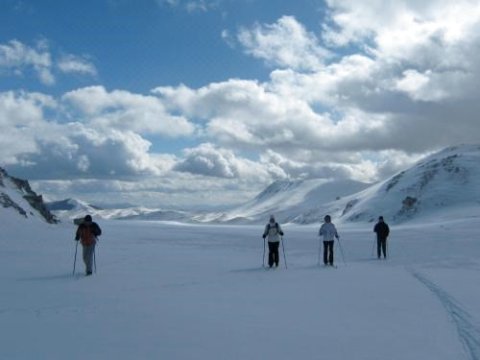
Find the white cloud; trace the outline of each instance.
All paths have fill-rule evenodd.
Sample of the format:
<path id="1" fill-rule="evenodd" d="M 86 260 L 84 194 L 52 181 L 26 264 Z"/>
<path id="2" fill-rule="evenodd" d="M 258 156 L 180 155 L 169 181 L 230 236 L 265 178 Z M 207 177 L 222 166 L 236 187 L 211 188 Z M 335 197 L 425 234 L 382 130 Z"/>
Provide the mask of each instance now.
<path id="1" fill-rule="evenodd" d="M 400 169 L 422 153 L 458 142 L 479 142 L 480 130 L 476 115 L 480 109 L 474 98 L 479 95 L 475 84 L 480 80 L 478 63 L 480 39 L 478 30 L 480 26 L 479 6 L 469 1 L 443 1 L 431 6 L 412 1 L 393 2 L 328 1 L 330 7 L 331 27 L 324 27 L 321 38 L 309 32 L 292 17 L 283 17 L 273 24 L 258 24 L 249 29 L 244 28 L 237 34 L 247 53 L 280 68 L 271 72 L 271 80 L 263 84 L 253 81 L 231 80 L 193 89 L 184 86 L 158 88 L 154 91 L 170 111 L 201 120 L 205 124 L 204 134 L 211 142 L 220 144 L 223 148 L 236 150 L 273 151 L 284 158 L 282 171 L 292 176 L 325 176 L 333 174 L 371 180 Z M 349 45 L 347 53 L 326 63 L 318 38 L 324 39 L 332 48 Z M 314 157 L 328 157 L 331 163 L 320 162 Z M 370 159 L 369 152 L 378 152 L 374 162 Z M 223 37 L 231 40 L 231 34 L 224 32 Z"/>
<path id="2" fill-rule="evenodd" d="M 112 177 L 133 177 L 143 175 L 158 175 L 170 170 L 176 161 L 173 155 L 152 154 L 150 150 L 151 143 L 140 135 L 130 130 L 100 127 L 78 122 L 65 122 L 64 106 L 60 106 L 55 99 L 38 93 L 14 92 L 0 93 L 0 124 L 2 128 L 0 135 L 0 142 L 2 149 L 0 156 L 0 163 L 30 179 L 46 178 L 97 177 L 105 178 Z M 53 120 L 49 119 L 45 113 L 55 113 Z M 61 122 L 54 121 L 57 117 L 61 118 Z"/>
<path id="3" fill-rule="evenodd" d="M 75 73 L 92 76 L 96 75 L 96 68 L 86 57 L 82 57 L 71 54 L 65 54 L 57 59 L 55 55 L 50 51 L 48 41 L 45 40 L 37 41 L 33 47 L 27 45 L 17 40 L 12 40 L 4 44 L 0 44 L 0 75 L 4 74 L 27 77 L 32 71 L 42 84 L 47 85 L 51 85 L 55 84 L 57 80 L 55 70 L 58 70 L 63 73 L 68 74 Z"/>
<path id="4" fill-rule="evenodd" d="M 76 107 L 83 115 L 86 121 L 93 126 L 108 129 L 129 130 L 143 134 L 151 134 L 171 137 L 188 136 L 192 135 L 195 130 L 195 126 L 184 117 L 169 114 L 157 97 L 131 93 L 127 91 L 115 90 L 111 92 L 107 92 L 105 88 L 101 86 L 94 86 L 79 89 L 66 93 L 63 97 L 64 101 Z"/>
<path id="5" fill-rule="evenodd" d="M 58 200 L 68 197 L 79 198 L 90 203 L 102 206 L 123 203 L 134 204 L 148 207 L 170 209 L 174 208 L 187 209 L 194 208 L 204 210 L 210 207 L 222 207 L 240 203 L 255 196 L 259 192 L 258 184 L 240 179 L 228 179 L 215 177 L 207 177 L 178 172 L 170 172 L 166 174 L 153 177 L 143 177 L 130 180 L 98 179 L 52 180 L 31 181 L 31 185 L 41 194 L 50 194 L 50 198 Z"/>
<path id="6" fill-rule="evenodd" d="M 58 62 L 58 67 L 62 72 L 67 73 L 76 73 L 94 76 L 98 74 L 95 65 L 86 58 L 73 55 L 69 54 L 70 55 L 64 55 Z"/>
<path id="7" fill-rule="evenodd" d="M 183 9 L 189 13 L 206 12 L 217 8 L 220 0 L 156 0 L 157 4 L 161 6 L 165 6 L 166 5 L 172 7 L 178 7 Z"/>
<path id="8" fill-rule="evenodd" d="M 329 52 L 319 44 L 317 37 L 314 34 L 307 31 L 304 26 L 291 16 L 283 16 L 274 24 L 263 25 L 257 24 L 252 28 L 244 28 L 239 31 L 238 36 L 239 42 L 244 46 L 247 53 L 257 58 L 263 59 L 269 64 L 286 68 L 291 68 L 301 70 L 316 70 L 322 67 L 324 62 L 325 58 L 329 56 Z"/>
<path id="9" fill-rule="evenodd" d="M 17 127 L 17 128 L 38 123 L 43 121 L 43 115 L 44 109 L 53 109 L 57 107 L 57 103 L 53 97 L 40 93 L 30 93 L 22 91 L 18 92 L 10 91 L 5 92 L 0 92 L 0 124 L 5 131 L 11 126 Z"/>
<path id="10" fill-rule="evenodd" d="M 472 64 L 472 56 L 478 52 L 472 45 L 478 43 L 478 32 L 480 25 L 480 2 L 473 0 L 434 0 L 426 2 L 407 0 L 393 2 L 375 1 L 329 0 L 332 22 L 335 26 L 324 30 L 323 38 L 341 38 L 333 44 L 339 46 L 351 43 L 359 44 L 360 49 L 371 55 L 379 62 L 383 62 L 385 66 L 412 68 L 422 72 L 429 70 L 433 72 L 443 72 L 453 69 L 468 69 Z"/>
<path id="11" fill-rule="evenodd" d="M 263 183 L 270 180 L 272 177 L 268 167 L 264 167 L 260 163 L 236 156 L 233 151 L 217 147 L 210 143 L 204 143 L 195 148 L 184 149 L 184 158 L 175 165 L 174 170 L 182 172 L 187 172 L 193 174 L 223 178 L 245 178 L 251 180 L 255 179 Z"/>
<path id="12" fill-rule="evenodd" d="M 36 74 L 41 82 L 49 86 L 55 82 L 54 76 L 51 72 L 52 62 L 51 56 L 47 49 L 44 49 L 43 44 L 39 44 L 34 48 L 28 46 L 16 40 L 12 40 L 5 44 L 0 44 L 0 69 L 4 69 L 12 71 L 17 75 L 22 75 L 27 70 L 33 70 Z"/>
<path id="13" fill-rule="evenodd" d="M 209 6 L 210 6 L 208 2 L 204 0 L 198 0 L 196 1 L 188 1 L 185 6 L 186 6 L 187 11 L 191 13 L 192 12 L 200 11 L 202 12 L 206 12 L 209 10 Z"/>
<path id="14" fill-rule="evenodd" d="M 173 166 L 175 160 L 152 156 L 149 152 L 150 142 L 131 132 L 121 132 L 113 130 L 100 132 L 77 123 L 72 123 L 65 125 L 44 125 L 44 129 L 49 131 L 49 135 L 33 134 L 27 140 L 36 146 L 32 149 L 17 149 L 16 161 L 9 164 L 9 168 L 32 179 L 81 178 L 132 178 L 144 175 L 148 176 L 161 174 Z M 27 167 L 22 166 L 29 163 Z"/>
<path id="15" fill-rule="evenodd" d="M 261 156 L 260 160 L 262 164 L 274 165 L 284 173 L 286 177 L 290 177 L 296 179 L 311 179 L 316 178 L 339 179 L 354 179 L 358 181 L 371 182 L 378 180 L 378 171 L 375 163 L 369 160 L 364 159 L 358 154 L 343 154 L 339 156 L 328 152 L 304 152 L 303 160 L 300 156 L 297 160 L 292 160 L 290 157 L 268 150 Z"/>
<path id="16" fill-rule="evenodd" d="M 205 136 L 222 144 L 231 147 L 256 149 L 260 151 L 270 148 L 280 152 L 292 154 L 300 150 L 315 150 L 360 149 L 371 146 L 371 136 L 384 136 L 382 126 L 384 119 L 380 116 L 367 117 L 359 111 L 349 111 L 338 121 L 334 120 L 327 114 L 317 114 L 307 102 L 293 96 L 288 96 L 267 90 L 265 85 L 250 81 L 231 80 L 227 82 L 211 84 L 206 87 L 195 90 L 181 86 L 177 88 L 158 88 L 154 91 L 172 111 L 180 112 L 192 117 L 205 118 Z"/>
<path id="17" fill-rule="evenodd" d="M 431 71 L 427 71 L 424 73 L 420 73 L 416 70 L 405 70 L 403 74 L 402 78 L 397 81 L 396 80 L 395 89 L 404 92 L 414 100 L 423 101 L 440 101 L 448 97 L 448 93 L 440 87 L 438 86 L 438 80 L 438 75 L 433 75 Z"/>
<path id="18" fill-rule="evenodd" d="M 36 135 L 45 131 L 44 110 L 55 110 L 57 104 L 53 98 L 44 94 L 8 91 L 8 92 L 0 92 L 0 145 L 2 149 L 0 161 L 4 165 L 18 162 L 17 154 L 19 154 L 38 151 L 37 143 L 31 139 Z M 24 160 L 24 164 L 29 162 Z"/>

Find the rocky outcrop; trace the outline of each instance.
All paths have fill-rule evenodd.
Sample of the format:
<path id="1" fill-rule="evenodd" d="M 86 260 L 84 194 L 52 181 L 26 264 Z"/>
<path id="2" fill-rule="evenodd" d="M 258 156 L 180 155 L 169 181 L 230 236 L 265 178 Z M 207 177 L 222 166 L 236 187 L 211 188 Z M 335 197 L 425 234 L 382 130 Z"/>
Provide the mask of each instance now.
<path id="1" fill-rule="evenodd" d="M 58 219 L 47 209 L 42 196 L 35 193 L 32 189 L 28 181 L 10 176 L 4 169 L 0 167 L 0 205 L 5 208 L 12 208 L 20 214 L 21 216 L 28 217 L 36 212 L 47 222 L 53 224 L 58 223 Z M 7 188 L 11 191 L 15 191 L 21 194 L 21 195 L 29 205 L 31 209 L 26 209 L 14 201 L 8 193 Z"/>

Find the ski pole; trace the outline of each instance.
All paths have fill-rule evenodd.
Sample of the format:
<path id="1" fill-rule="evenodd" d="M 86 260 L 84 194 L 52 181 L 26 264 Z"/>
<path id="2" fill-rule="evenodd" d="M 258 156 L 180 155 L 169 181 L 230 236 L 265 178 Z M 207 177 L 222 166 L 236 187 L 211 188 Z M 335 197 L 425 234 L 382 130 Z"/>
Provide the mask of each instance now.
<path id="1" fill-rule="evenodd" d="M 338 236 L 337 240 L 340 250 L 342 257 L 342 259 L 345 266 L 346 264 L 346 263 L 344 255 L 343 249 L 340 242 L 340 238 Z"/>
<path id="2" fill-rule="evenodd" d="M 76 275 L 75 274 L 76 262 L 77 255 L 78 243 L 80 241 L 76 240 L 75 252 L 74 261 L 73 271 L 72 276 Z"/>
<path id="3" fill-rule="evenodd" d="M 93 257 L 94 263 L 94 269 L 95 273 L 97 273 L 96 256 L 97 246 L 99 242 L 99 240 L 96 236 L 95 238 L 94 249 Z"/>
<path id="4" fill-rule="evenodd" d="M 374 237 L 373 241 L 372 250 L 372 257 L 374 257 L 374 252 L 376 239 Z"/>
<path id="5" fill-rule="evenodd" d="M 318 266 L 322 265 L 321 264 L 321 240 L 319 237 L 319 241 L 318 256 Z"/>
<path id="6" fill-rule="evenodd" d="M 96 259 L 96 247 L 95 245 L 93 255 L 94 265 L 94 269 L 95 273 L 97 272 Z"/>
<path id="7" fill-rule="evenodd" d="M 283 236 L 282 235 L 281 240 L 282 246 L 284 258 L 285 265 L 286 269 L 288 269 L 286 257 L 285 250 L 285 248 L 283 240 Z"/>
<path id="8" fill-rule="evenodd" d="M 263 254 L 262 261 L 262 265 L 265 269 L 265 257 L 266 245 L 266 241 L 264 237 L 263 240 Z"/>

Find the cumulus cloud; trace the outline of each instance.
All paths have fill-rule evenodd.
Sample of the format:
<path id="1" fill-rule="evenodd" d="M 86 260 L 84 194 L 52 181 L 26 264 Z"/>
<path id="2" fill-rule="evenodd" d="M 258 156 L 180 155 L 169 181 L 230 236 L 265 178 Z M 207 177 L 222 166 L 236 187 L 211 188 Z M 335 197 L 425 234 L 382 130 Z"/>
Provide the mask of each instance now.
<path id="1" fill-rule="evenodd" d="M 286 97 L 305 100 L 312 109 L 322 109 L 335 119 L 337 125 L 355 124 L 355 128 L 347 127 L 337 135 L 345 135 L 350 130 L 358 135 L 350 137 L 340 136 L 345 145 L 355 144 L 364 149 L 395 149 L 407 152 L 422 152 L 460 142 L 478 142 L 480 138 L 466 129 L 478 128 L 474 119 L 479 107 L 473 99 L 479 94 L 477 84 L 480 79 L 478 60 L 480 13 L 479 3 L 470 1 L 437 1 L 422 3 L 412 1 L 392 2 L 387 5 L 383 2 L 337 1 L 328 1 L 330 7 L 331 25 L 324 28 L 322 37 L 332 49 L 348 45 L 349 53 L 338 60 L 329 63 L 317 71 L 307 72 L 292 68 L 272 71 L 268 90 Z M 360 139 L 366 135 L 370 144 Z"/>
<path id="2" fill-rule="evenodd" d="M 18 162 L 17 154 L 38 151 L 37 145 L 32 139 L 35 135 L 40 133 L 45 130 L 44 111 L 49 110 L 53 111 L 57 106 L 56 101 L 51 97 L 43 94 L 37 93 L 17 92 L 10 91 L 0 93 L 0 126 L 2 130 L 0 133 L 0 143 L 2 148 L 0 161 L 4 165 Z"/>
<path id="3" fill-rule="evenodd" d="M 67 127 L 62 127 L 56 131 L 57 135 L 55 138 L 37 139 L 38 152 L 25 154 L 21 156 L 34 165 L 35 169 L 41 169 L 43 178 L 54 178 L 59 176 L 59 168 L 63 177 L 74 177 L 93 178 L 132 177 L 142 175 L 157 175 L 161 173 L 160 169 L 166 165 L 160 164 L 161 160 L 152 158 L 149 153 L 150 143 L 135 133 L 112 130 L 108 132 L 99 132 L 79 124 L 69 124 Z M 34 174 L 32 178 L 38 178 Z"/>
<path id="4" fill-rule="evenodd" d="M 232 80 L 222 83 L 217 83 L 195 90 L 181 86 L 177 88 L 158 88 L 153 91 L 162 98 L 169 109 L 187 114 L 192 117 L 206 118 L 205 135 L 226 146 L 263 151 L 266 147 L 292 156 L 297 152 L 304 150 L 313 150 L 336 151 L 340 150 L 369 148 L 372 136 L 384 137 L 382 126 L 383 120 L 381 116 L 367 116 L 359 111 L 346 113 L 340 120 L 333 119 L 328 113 L 320 114 L 314 111 L 308 102 L 295 96 L 283 96 L 277 92 L 267 90 L 268 85 L 251 81 Z"/>
<path id="5" fill-rule="evenodd" d="M 250 28 L 242 28 L 239 32 L 237 37 L 239 42 L 244 46 L 246 53 L 264 60 L 271 65 L 301 70 L 316 70 L 322 67 L 324 60 L 330 53 L 319 44 L 319 40 L 314 34 L 307 31 L 304 26 L 291 16 L 283 16 L 275 24 L 257 24 Z"/>
<path id="6" fill-rule="evenodd" d="M 38 41 L 34 46 L 27 45 L 17 40 L 12 40 L 8 42 L 0 45 L 0 75 L 5 74 L 20 76 L 28 76 L 31 72 L 45 85 L 53 85 L 56 81 L 55 71 L 57 68 L 63 73 L 77 73 L 83 75 L 96 75 L 96 68 L 87 58 L 78 56 L 71 54 L 66 54 L 58 59 L 52 54 L 47 40 Z"/>
<path id="7" fill-rule="evenodd" d="M 283 17 L 273 24 L 258 24 L 240 29 L 236 37 L 247 53 L 276 67 L 271 74 L 270 80 L 264 83 L 242 80 L 230 80 L 192 89 L 185 86 L 156 88 L 154 92 L 170 111 L 201 120 L 204 124 L 204 135 L 212 142 L 220 143 L 223 148 L 264 152 L 272 151 L 283 158 L 281 171 L 292 176 L 345 176 L 373 180 L 410 164 L 422 154 L 457 142 L 479 142 L 480 130 L 476 115 L 479 111 L 477 83 L 480 79 L 478 60 L 480 7 L 476 2 L 439 0 L 428 4 L 409 1 L 388 3 L 345 0 L 330 0 L 327 23 L 318 35 L 309 32 L 293 17 Z M 332 159 L 331 164 L 314 160 L 323 156 Z M 222 36 L 230 41 L 233 36 L 225 30 Z M 335 50 L 337 57 L 328 56 Z"/>
<path id="8" fill-rule="evenodd" d="M 214 177 L 227 178 L 239 178 L 256 179 L 264 182 L 271 179 L 274 174 L 279 176 L 279 169 L 273 171 L 272 167 L 266 167 L 259 163 L 243 158 L 236 156 L 231 150 L 219 148 L 210 143 L 204 143 L 195 148 L 184 149 L 184 158 L 175 165 L 174 170 L 194 174 Z M 282 175 L 285 176 L 284 172 Z"/>
<path id="9" fill-rule="evenodd" d="M 367 7 L 364 1 L 340 0 L 330 0 L 331 18 L 336 27 L 326 29 L 323 34 L 324 38 L 342 39 L 332 43 L 337 46 L 351 43 L 364 44 L 363 51 L 374 59 L 390 76 L 402 74 L 406 70 L 415 70 L 421 73 L 431 72 L 429 77 L 437 75 L 446 81 L 437 81 L 436 86 L 445 88 L 449 95 L 458 95 L 459 87 L 450 88 L 452 84 L 451 76 L 458 76 L 473 71 L 477 72 L 475 59 L 478 55 L 477 46 L 479 40 L 478 31 L 480 24 L 480 5 L 477 1 L 467 0 L 454 1 L 448 0 L 437 0 L 426 2 L 407 0 L 395 2 L 369 2 Z M 466 78 L 460 78 L 461 83 L 465 83 Z"/>
<path id="10" fill-rule="evenodd" d="M 133 178 L 142 175 L 158 175 L 172 167 L 174 163 L 173 157 L 153 157 L 149 152 L 150 142 L 131 132 L 125 132 L 111 131 L 106 133 L 96 131 L 79 124 L 70 124 L 66 126 L 43 126 L 50 132 L 50 136 L 32 136 L 29 143 L 35 143 L 35 149 L 17 149 L 16 161 L 9 165 L 9 169 L 30 179 L 81 178 Z"/>
<path id="11" fill-rule="evenodd" d="M 133 177 L 143 175 L 158 175 L 170 170 L 176 162 L 174 155 L 153 154 L 150 149 L 151 143 L 139 134 L 131 130 L 125 129 L 97 127 L 77 121 L 65 122 L 64 105 L 54 98 L 38 93 L 14 92 L 0 93 L 0 124 L 2 128 L 0 139 L 2 146 L 0 162 L 19 175 L 30 179 L 49 178 L 64 178 L 81 177 L 86 178 Z M 56 114 L 52 119 L 46 115 L 52 112 Z M 62 121 L 58 122 L 56 117 L 60 117 Z"/>
<path id="12" fill-rule="evenodd" d="M 109 92 L 102 86 L 94 86 L 78 89 L 67 93 L 63 96 L 63 100 L 76 108 L 85 118 L 85 120 L 93 126 L 107 129 L 112 128 L 120 130 L 129 130 L 143 134 L 151 134 L 174 137 L 193 135 L 196 127 L 186 118 L 182 116 L 175 116 L 168 113 L 162 103 L 154 96 L 147 96 L 126 91 L 120 90 L 116 90 Z"/>
<path id="13" fill-rule="evenodd" d="M 326 152 L 303 152 L 303 157 L 299 156 L 296 161 L 289 157 L 269 150 L 261 155 L 260 162 L 264 165 L 274 166 L 282 171 L 285 177 L 297 179 L 313 179 L 317 178 L 336 179 L 354 179 L 358 181 L 371 182 L 378 180 L 378 172 L 377 165 L 372 161 L 364 158 L 359 154 L 350 154 L 346 153 L 340 154 L 333 154 Z"/>

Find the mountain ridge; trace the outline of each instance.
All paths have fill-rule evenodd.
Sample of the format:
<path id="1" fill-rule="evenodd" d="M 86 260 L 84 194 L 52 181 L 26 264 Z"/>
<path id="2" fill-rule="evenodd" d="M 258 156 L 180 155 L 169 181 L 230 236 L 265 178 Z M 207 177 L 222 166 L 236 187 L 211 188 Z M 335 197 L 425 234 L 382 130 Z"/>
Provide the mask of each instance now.
<path id="1" fill-rule="evenodd" d="M 12 210 L 16 212 L 21 216 L 25 218 L 35 217 L 37 213 L 41 219 L 50 224 L 55 224 L 59 222 L 58 218 L 48 210 L 42 196 L 33 191 L 28 181 L 23 179 L 17 178 L 9 175 L 6 170 L 0 167 L 0 205 L 6 210 Z"/>
<path id="2" fill-rule="evenodd" d="M 478 208 L 480 204 L 480 145 L 460 145 L 444 149 L 421 160 L 411 167 L 358 194 L 351 195 L 342 215 L 348 221 L 373 221 L 380 212 L 395 222 L 404 222 L 416 217 L 427 217 L 446 208 Z M 371 209 L 375 209 L 375 213 Z"/>

